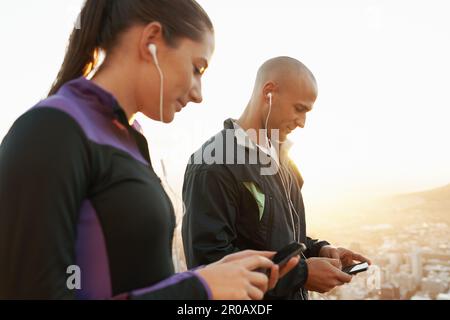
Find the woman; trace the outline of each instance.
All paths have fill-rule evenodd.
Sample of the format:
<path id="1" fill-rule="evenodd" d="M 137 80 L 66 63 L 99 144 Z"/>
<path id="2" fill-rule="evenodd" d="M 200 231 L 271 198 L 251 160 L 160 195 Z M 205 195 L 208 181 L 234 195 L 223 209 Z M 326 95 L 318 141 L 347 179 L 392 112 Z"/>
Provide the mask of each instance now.
<path id="1" fill-rule="evenodd" d="M 215 264 L 197 270 L 174 275 L 171 249 L 175 221 L 173 207 L 152 167 L 146 140 L 132 120 L 137 111 L 154 120 L 170 123 L 188 102 L 202 102 L 201 77 L 207 67 L 214 48 L 213 23 L 194 0 L 131 0 L 125 1 L 87 0 L 80 15 L 81 28 L 73 31 L 63 65 L 47 99 L 41 102 L 17 120 L 2 143 L 0 151 L 0 298 L 73 299 L 207 299 L 262 299 L 265 292 L 274 287 L 279 277 L 290 271 L 299 259 L 294 258 L 284 270 L 279 270 L 269 259 L 274 253 L 248 251 L 229 256 Z M 106 53 L 105 61 L 90 81 L 85 78 L 96 65 L 96 58 L 99 48 Z M 70 270 L 81 270 L 81 288 L 75 284 L 76 291 L 69 284 Z M 271 269 L 270 279 L 264 274 L 252 270 Z"/>

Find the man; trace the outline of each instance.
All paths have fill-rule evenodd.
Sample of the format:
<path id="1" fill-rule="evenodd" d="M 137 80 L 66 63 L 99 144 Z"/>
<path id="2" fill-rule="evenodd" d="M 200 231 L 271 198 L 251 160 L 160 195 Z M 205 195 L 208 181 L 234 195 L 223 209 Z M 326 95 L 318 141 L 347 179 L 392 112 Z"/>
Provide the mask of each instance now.
<path id="1" fill-rule="evenodd" d="M 307 289 L 323 293 L 350 281 L 352 277 L 341 271 L 341 267 L 353 264 L 354 260 L 363 261 L 367 259 L 346 249 L 332 247 L 328 242 L 315 240 L 307 237 L 303 199 L 301 192 L 303 180 L 297 168 L 287 155 L 290 144 L 286 137 L 298 127 L 304 128 L 307 113 L 311 111 L 317 97 L 317 83 L 311 71 L 299 61 L 288 57 L 280 57 L 268 61 L 260 68 L 251 100 L 239 120 L 227 120 L 223 131 L 207 142 L 192 157 L 186 171 L 183 192 L 183 197 L 186 207 L 182 231 L 187 263 L 190 268 L 216 261 L 228 254 L 246 249 L 265 250 L 279 250 L 293 241 L 304 243 L 307 248 L 300 263 L 267 295 L 266 299 L 308 299 Z"/>

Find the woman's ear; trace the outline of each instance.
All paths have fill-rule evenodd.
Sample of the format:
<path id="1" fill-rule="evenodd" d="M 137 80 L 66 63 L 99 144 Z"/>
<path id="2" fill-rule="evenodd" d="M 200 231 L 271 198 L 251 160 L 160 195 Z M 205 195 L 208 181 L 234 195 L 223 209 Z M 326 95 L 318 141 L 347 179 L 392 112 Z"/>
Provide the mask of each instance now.
<path id="1" fill-rule="evenodd" d="M 163 51 L 164 42 L 163 35 L 163 29 L 162 25 L 158 22 L 151 22 L 142 29 L 139 44 L 139 51 L 141 58 L 147 61 L 152 60 L 153 62 L 153 57 L 148 47 L 152 44 L 158 48 L 158 52 Z"/>

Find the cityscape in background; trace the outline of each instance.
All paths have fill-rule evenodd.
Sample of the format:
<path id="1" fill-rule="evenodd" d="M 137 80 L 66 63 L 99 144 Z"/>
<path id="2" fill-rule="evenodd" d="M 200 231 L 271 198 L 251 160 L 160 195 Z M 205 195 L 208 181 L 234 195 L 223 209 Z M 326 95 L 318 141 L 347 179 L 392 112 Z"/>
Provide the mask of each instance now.
<path id="1" fill-rule="evenodd" d="M 367 204 L 367 208 L 351 219 L 344 219 L 338 215 L 325 226 L 313 225 L 311 229 L 318 237 L 367 256 L 372 260 L 373 265 L 369 271 L 356 275 L 351 283 L 338 287 L 326 294 L 310 293 L 311 299 L 324 300 L 450 300 L 450 185 L 445 187 L 420 193 L 395 196 L 378 203 Z M 174 247 L 175 266 L 178 271 L 186 270 L 180 231 L 180 222 L 175 236 Z M 179 198 L 174 201 L 179 205 L 181 200 Z"/>
<path id="2" fill-rule="evenodd" d="M 363 254 L 372 260 L 373 266 L 370 272 L 362 273 L 355 276 L 351 283 L 337 288 L 325 295 L 312 294 L 313 299 L 360 300 L 370 299 L 383 300 L 450 300 L 450 184 L 448 186 L 425 192 L 392 197 L 372 206 L 360 215 L 360 219 L 354 219 L 343 223 L 335 222 L 334 227 L 326 230 L 321 230 L 319 234 L 325 234 L 327 240 Z M 353 239 L 346 243 L 343 239 Z"/>

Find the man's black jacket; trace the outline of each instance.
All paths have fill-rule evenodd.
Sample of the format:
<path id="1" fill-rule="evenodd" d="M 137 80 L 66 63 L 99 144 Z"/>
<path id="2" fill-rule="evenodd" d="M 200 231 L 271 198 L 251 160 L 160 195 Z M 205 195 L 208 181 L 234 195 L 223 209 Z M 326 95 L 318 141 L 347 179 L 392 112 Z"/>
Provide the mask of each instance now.
<path id="1" fill-rule="evenodd" d="M 242 129 L 235 127 L 232 120 L 226 120 L 224 130 L 208 141 L 192 156 L 186 170 L 183 189 L 183 198 L 186 208 L 186 212 L 183 218 L 182 235 L 188 267 L 191 268 L 215 262 L 229 254 L 247 249 L 277 251 L 294 240 L 293 220 L 301 242 L 307 246 L 306 257 L 316 257 L 322 247 L 328 243 L 324 241 L 313 240 L 307 237 L 304 205 L 301 191 L 303 180 L 295 164 L 288 159 L 283 166 L 285 174 L 289 171 L 293 181 L 290 196 L 295 209 L 291 215 L 285 190 L 279 173 L 270 175 L 262 175 L 262 169 L 271 167 L 267 163 L 272 159 L 265 153 L 258 151 L 256 164 L 249 164 L 250 157 L 258 147 L 252 143 Z M 306 296 L 303 287 L 309 274 L 306 262 L 303 258 L 296 268 L 278 282 L 277 287 L 266 295 L 266 299 L 302 299 Z M 246 164 L 238 164 L 239 155 L 246 155 Z"/>

